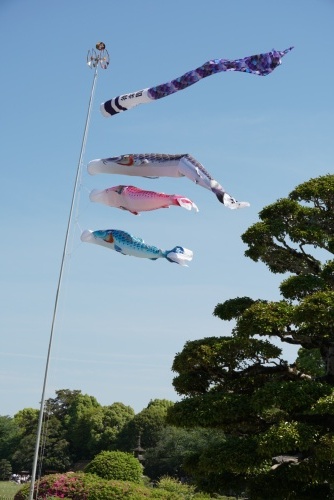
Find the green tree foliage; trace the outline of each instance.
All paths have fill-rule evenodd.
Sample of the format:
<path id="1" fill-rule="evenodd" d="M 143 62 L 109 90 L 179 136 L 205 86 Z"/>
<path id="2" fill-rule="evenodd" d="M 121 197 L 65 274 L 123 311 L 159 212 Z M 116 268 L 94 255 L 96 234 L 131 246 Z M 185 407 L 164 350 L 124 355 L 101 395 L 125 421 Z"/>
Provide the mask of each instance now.
<path id="1" fill-rule="evenodd" d="M 132 454 L 118 451 L 104 451 L 95 456 L 94 458 L 88 465 L 85 470 L 85 472 L 95 474 L 104 479 L 110 479 L 134 482 L 134 483 L 138 483 L 142 482 L 143 468 L 140 463 Z"/>
<path id="2" fill-rule="evenodd" d="M 226 441 L 211 449 L 193 462 L 192 469 L 197 477 L 214 477 L 217 484 L 225 478 L 246 480 L 250 499 L 297 499 L 332 498 L 334 463 L 334 259 L 334 175 L 326 175 L 297 186 L 288 196 L 264 208 L 260 213 L 260 221 L 251 226 L 241 237 L 248 246 L 245 255 L 266 265 L 271 272 L 285 275 L 280 287 L 282 299 L 277 302 L 246 297 L 231 299 L 217 305 L 212 314 L 225 321 L 234 320 L 235 324 L 230 337 L 213 337 L 186 343 L 182 352 L 177 354 L 172 367 L 177 374 L 173 382 L 175 388 L 184 398 L 168 410 L 168 423 L 175 425 L 221 429 L 227 436 Z M 284 359 L 278 343 L 299 346 L 300 350 L 296 363 L 290 364 Z M 314 370 L 316 366 L 325 368 L 322 373 Z M 320 362 L 314 362 L 320 352 Z"/>
<path id="3" fill-rule="evenodd" d="M 56 471 L 61 472 L 72 469 L 78 462 L 90 460 L 101 451 L 119 450 L 132 453 L 137 446 L 139 437 L 149 457 L 145 462 L 153 479 L 168 474 L 180 477 L 187 474 L 182 470 L 181 465 L 190 452 L 196 452 L 210 442 L 210 432 L 201 430 L 166 429 L 167 410 L 175 403 L 164 399 L 154 399 L 136 416 L 132 408 L 119 402 L 106 406 L 101 406 L 94 397 L 82 394 L 79 390 L 62 389 L 55 392 L 57 397 L 46 400 L 42 429 L 38 469 L 44 474 Z M 30 470 L 34 455 L 39 411 L 35 409 L 25 408 L 17 413 L 14 418 L 8 417 L 0 417 L 0 447 L 3 451 L 3 458 L 12 462 L 15 472 Z M 11 447 L 6 443 L 12 443 Z"/>
<path id="4" fill-rule="evenodd" d="M 0 459 L 0 480 L 2 481 L 9 480 L 11 476 L 12 472 L 12 468 L 11 464 L 8 460 L 4 459 Z"/>
<path id="5" fill-rule="evenodd" d="M 61 422 L 58 418 L 53 415 L 47 415 L 47 417 L 43 424 L 41 440 L 42 442 L 42 452 L 40 459 L 42 466 L 41 468 L 43 473 L 46 471 L 56 471 L 60 472 L 68 470 L 71 464 L 71 458 L 69 448 L 69 444 L 65 437 L 65 431 Z"/>
<path id="6" fill-rule="evenodd" d="M 325 365 L 320 352 L 319 348 L 309 349 L 300 348 L 298 351 L 298 355 L 296 361 L 296 366 L 298 370 L 302 372 L 310 375 L 314 377 L 319 377 L 325 375 Z"/>
<path id="7" fill-rule="evenodd" d="M 122 429 L 134 416 L 134 409 L 121 403 L 115 403 L 104 407 L 100 405 L 94 397 L 82 394 L 80 390 L 61 389 L 56 392 L 56 397 L 46 400 L 42 423 L 40 460 L 42 473 L 49 471 L 55 471 L 62 472 L 70 469 L 71 465 L 81 460 L 88 460 L 101 451 L 107 449 L 116 449 L 116 443 L 118 436 Z M 26 408 L 17 413 L 14 417 L 0 416 L 0 458 L 7 459 L 12 463 L 15 472 L 22 470 L 30 470 L 34 455 L 39 413 L 38 409 Z"/>
<path id="8" fill-rule="evenodd" d="M 42 472 L 49 470 L 65 471 L 69 467 L 71 462 L 69 454 L 68 443 L 65 438 L 65 432 L 61 423 L 56 417 L 45 412 L 42 425 L 41 440 L 41 448 L 40 459 Z M 28 408 L 20 411 L 13 417 L 19 429 L 19 439 L 16 444 L 15 451 L 9 456 L 12 461 L 15 471 L 18 472 L 22 470 L 30 470 L 34 455 L 38 420 L 38 410 L 33 410 Z"/>
<path id="9" fill-rule="evenodd" d="M 79 393 L 75 398 L 70 405 L 67 411 L 65 422 L 67 433 L 67 437 L 70 444 L 70 449 L 75 461 L 79 460 L 92 458 L 95 450 L 95 436 L 92 431 L 92 427 L 96 426 L 96 420 L 99 421 L 99 413 L 101 410 L 101 406 L 93 396 L 85 395 Z"/>
<path id="10" fill-rule="evenodd" d="M 166 476 L 180 480 L 188 477 L 187 468 L 188 461 L 193 459 L 194 455 L 199 456 L 206 450 L 218 442 L 226 440 L 222 432 L 209 429 L 198 428 L 190 429 L 186 429 L 169 426 L 166 426 L 161 432 L 160 437 L 157 443 L 154 447 L 146 449 L 145 456 L 144 473 L 153 480 Z"/>
<path id="11" fill-rule="evenodd" d="M 26 408 L 21 410 L 14 415 L 14 420 L 20 431 L 21 436 L 29 434 L 36 431 L 37 423 L 38 423 L 39 411 L 36 409 L 30 408 Z"/>
<path id="12" fill-rule="evenodd" d="M 46 402 L 46 407 L 48 412 L 56 417 L 60 420 L 64 419 L 67 415 L 70 408 L 76 401 L 77 397 L 81 395 L 81 391 L 79 390 L 60 389 L 56 391 L 56 398 L 49 398 Z"/>
<path id="13" fill-rule="evenodd" d="M 30 470 L 33 459 L 36 437 L 36 432 L 38 421 L 38 417 L 39 413 L 37 409 L 25 408 L 14 415 L 14 422 L 18 429 L 17 443 L 13 452 L 10 457 L 7 457 L 12 463 L 14 471 L 18 472 L 21 470 Z"/>
<path id="14" fill-rule="evenodd" d="M 69 453 L 73 462 L 90 459 L 102 450 L 115 448 L 117 437 L 123 426 L 134 417 L 134 411 L 131 407 L 127 406 L 122 403 L 114 403 L 108 406 L 101 406 L 93 396 L 82 394 L 80 390 L 71 391 L 66 389 L 56 391 L 56 398 L 47 400 L 46 406 L 48 413 L 60 422 L 64 432 L 64 437 L 69 445 Z M 60 471 L 64 469 L 57 469 Z"/>
<path id="15" fill-rule="evenodd" d="M 20 437 L 20 432 L 19 427 L 13 418 L 9 416 L 0 416 L 0 459 L 6 459 L 12 455 L 19 441 Z"/>
<path id="16" fill-rule="evenodd" d="M 74 462 L 81 460 L 86 460 L 90 459 L 101 450 L 112 448 L 116 439 L 117 434 L 125 423 L 134 416 L 132 408 L 126 406 L 121 403 L 116 403 L 106 407 L 101 406 L 94 397 L 84 394 L 77 390 L 76 391 L 63 390 L 57 391 L 57 398 L 48 400 L 47 404 L 48 410 L 61 421 L 69 447 L 71 457 Z"/>
<path id="17" fill-rule="evenodd" d="M 125 425 L 120 433 L 116 443 L 118 448 L 123 451 L 132 452 L 138 444 L 138 437 L 141 436 L 141 445 L 145 448 L 154 447 L 159 439 L 162 431 L 166 425 L 166 419 L 167 411 L 174 403 L 165 399 L 155 399 L 150 401 L 146 408 L 137 414 Z"/>
<path id="18" fill-rule="evenodd" d="M 115 448 L 118 435 L 126 424 L 132 420 L 134 416 L 134 412 L 132 408 L 121 403 L 115 403 L 109 406 L 102 407 L 93 396 L 77 394 L 68 409 L 65 419 L 65 423 L 67 431 L 67 437 L 70 443 L 70 448 L 74 461 L 91 459 L 95 455 L 103 450 Z"/>
<path id="19" fill-rule="evenodd" d="M 99 441 L 99 451 L 111 449 L 115 449 L 118 437 L 119 434 L 124 427 L 134 418 L 135 414 L 134 410 L 129 406 L 127 406 L 120 402 L 116 402 L 111 405 L 102 407 L 102 432 Z"/>

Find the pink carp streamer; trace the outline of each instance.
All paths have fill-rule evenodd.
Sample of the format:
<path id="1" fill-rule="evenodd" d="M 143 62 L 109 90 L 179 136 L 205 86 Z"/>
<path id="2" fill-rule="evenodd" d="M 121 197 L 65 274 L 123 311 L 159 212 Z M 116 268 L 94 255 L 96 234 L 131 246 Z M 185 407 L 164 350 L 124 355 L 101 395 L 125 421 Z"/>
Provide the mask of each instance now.
<path id="1" fill-rule="evenodd" d="M 232 60 L 224 59 L 215 59 L 205 62 L 202 66 L 190 71 L 175 79 L 157 86 L 117 96 L 101 104 L 100 108 L 101 112 L 105 117 L 109 117 L 132 108 L 140 104 L 148 103 L 162 98 L 184 89 L 196 83 L 202 79 L 221 72 L 232 71 L 242 72 L 262 76 L 266 76 L 275 70 L 281 63 L 281 58 L 294 48 L 290 47 L 282 51 L 273 50 L 267 53 L 263 53 L 246 57 L 241 59 Z"/>
<path id="2" fill-rule="evenodd" d="M 143 190 L 134 186 L 121 185 L 101 190 L 94 189 L 90 192 L 90 200 L 94 202 L 101 203 L 108 206 L 126 210 L 137 216 L 140 212 L 156 210 L 162 208 L 169 208 L 169 206 L 179 206 L 189 210 L 194 210 L 198 213 L 198 206 L 189 199 L 183 196 L 179 195 Z"/>

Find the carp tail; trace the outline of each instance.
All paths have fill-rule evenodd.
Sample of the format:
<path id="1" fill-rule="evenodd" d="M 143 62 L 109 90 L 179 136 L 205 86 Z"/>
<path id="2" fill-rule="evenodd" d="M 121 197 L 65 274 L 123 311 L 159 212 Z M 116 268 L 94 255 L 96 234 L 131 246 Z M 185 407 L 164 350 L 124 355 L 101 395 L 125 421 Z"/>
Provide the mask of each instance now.
<path id="1" fill-rule="evenodd" d="M 191 250 L 184 248 L 180 246 L 175 246 L 172 250 L 166 251 L 166 258 L 169 262 L 176 263 L 183 266 L 188 266 L 188 262 L 192 260 L 193 256 L 193 252 Z"/>

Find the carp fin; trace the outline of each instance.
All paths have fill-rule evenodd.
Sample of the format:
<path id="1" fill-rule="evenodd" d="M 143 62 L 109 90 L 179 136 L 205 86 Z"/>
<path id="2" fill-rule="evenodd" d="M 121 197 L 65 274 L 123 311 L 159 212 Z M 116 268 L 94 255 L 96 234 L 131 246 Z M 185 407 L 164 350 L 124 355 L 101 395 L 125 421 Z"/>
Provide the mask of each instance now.
<path id="1" fill-rule="evenodd" d="M 127 211 L 135 215 L 140 215 L 140 213 L 135 211 L 133 211 L 125 207 L 121 206 L 119 208 L 122 210 Z"/>
<path id="2" fill-rule="evenodd" d="M 115 244 L 114 247 L 115 251 L 116 251 L 124 255 L 126 255 L 122 249 L 122 248 Z"/>

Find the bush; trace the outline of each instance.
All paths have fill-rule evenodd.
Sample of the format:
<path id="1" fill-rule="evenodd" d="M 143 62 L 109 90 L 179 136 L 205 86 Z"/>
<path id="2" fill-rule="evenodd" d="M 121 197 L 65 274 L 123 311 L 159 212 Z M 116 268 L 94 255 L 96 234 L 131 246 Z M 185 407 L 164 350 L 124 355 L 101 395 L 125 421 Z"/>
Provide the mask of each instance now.
<path id="1" fill-rule="evenodd" d="M 138 500 L 144 499 L 142 500 L 151 499 L 150 489 L 132 482 L 109 480 L 100 480 L 90 487 L 89 493 L 88 500 L 121 500 L 125 499 Z"/>
<path id="2" fill-rule="evenodd" d="M 190 498 L 194 495 L 195 491 L 195 487 L 194 486 L 181 483 L 180 481 L 174 478 L 168 476 L 165 476 L 161 477 L 157 484 L 157 487 L 166 490 L 166 491 L 178 493 L 184 495 L 185 498 Z"/>
<path id="3" fill-rule="evenodd" d="M 38 489 L 38 499 L 65 498 L 70 498 L 74 500 L 120 500 L 127 498 L 135 498 L 132 495 L 139 486 L 133 483 L 129 483 L 120 481 L 109 481 L 102 479 L 95 475 L 87 473 L 80 472 L 76 473 L 54 474 L 45 476 L 35 483 L 34 499 Z M 25 484 L 15 496 L 13 500 L 26 500 L 29 494 L 30 484 Z M 137 498 L 146 498 L 144 496 Z"/>
<path id="4" fill-rule="evenodd" d="M 26 483 L 19 489 L 14 496 L 14 500 L 26 500 L 28 497 L 30 489 L 30 483 Z"/>
<path id="5" fill-rule="evenodd" d="M 34 498 L 36 498 L 36 491 L 38 488 L 38 500 L 45 499 L 49 500 L 63 498 L 70 498 L 74 500 L 147 500 L 151 499 L 170 500 L 181 500 L 185 497 L 173 496 L 167 491 L 150 488 L 131 482 L 109 480 L 105 480 L 91 474 L 77 473 L 69 473 L 65 474 L 57 474 L 45 476 L 39 481 L 36 480 Z M 14 500 L 27 500 L 29 495 L 30 488 L 30 484 L 25 484 L 21 488 L 15 495 Z"/>
<path id="6" fill-rule="evenodd" d="M 49 497 L 71 498 L 79 500 L 86 500 L 87 496 L 86 492 L 87 488 L 87 479 L 85 473 L 69 473 L 65 474 L 54 474 L 45 476 L 35 483 L 35 487 L 34 491 L 38 490 L 38 498 L 51 498 Z M 14 497 L 14 500 L 27 500 L 30 489 L 30 484 L 26 484 L 18 491 Z"/>
<path id="7" fill-rule="evenodd" d="M 198 500 L 207 499 L 211 498 L 209 494 L 201 493 L 195 493 L 195 486 L 187 484 L 182 483 L 178 480 L 174 478 L 167 476 L 162 476 L 157 484 L 157 488 L 161 489 L 161 491 L 167 491 L 170 495 L 167 499 L 180 499 L 189 500 L 196 499 Z"/>
<path id="8" fill-rule="evenodd" d="M 203 500 L 209 498 L 206 494 L 194 493 L 192 487 L 182 484 L 177 481 L 170 478 L 165 478 L 159 482 L 157 488 L 153 488 L 126 481 L 106 480 L 92 474 L 79 472 L 79 473 L 54 474 L 43 477 L 35 483 L 35 488 L 34 499 L 38 488 L 38 500 L 55 500 L 59 498 L 77 500 L 188 500 Z M 27 500 L 29 495 L 30 484 L 26 483 L 14 496 L 14 500 Z"/>
<path id="9" fill-rule="evenodd" d="M 85 469 L 85 472 L 95 474 L 103 479 L 127 481 L 136 483 L 140 483 L 142 479 L 143 467 L 135 457 L 129 453 L 114 451 L 103 451 L 95 456 Z"/>

